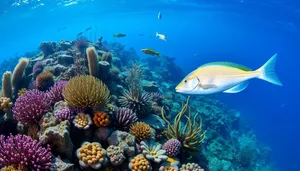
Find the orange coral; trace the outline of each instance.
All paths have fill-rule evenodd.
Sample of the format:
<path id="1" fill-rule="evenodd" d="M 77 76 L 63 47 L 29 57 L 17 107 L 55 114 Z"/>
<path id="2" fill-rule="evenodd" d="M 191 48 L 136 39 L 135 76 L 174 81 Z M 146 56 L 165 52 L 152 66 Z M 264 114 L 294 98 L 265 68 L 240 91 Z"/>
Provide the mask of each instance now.
<path id="1" fill-rule="evenodd" d="M 38 75 L 36 79 L 36 86 L 39 90 L 44 91 L 48 90 L 48 88 L 49 88 L 54 84 L 54 80 L 53 75 L 52 73 L 48 71 L 49 72 L 44 72 Z"/>
<path id="2" fill-rule="evenodd" d="M 130 134 L 134 135 L 137 140 L 140 141 L 146 140 L 151 138 L 152 135 L 151 128 L 149 125 L 143 122 L 137 122 L 133 124 L 130 128 Z"/>
<path id="3" fill-rule="evenodd" d="M 12 108 L 13 103 L 12 103 L 10 98 L 5 97 L 1 97 L 0 100 L 0 110 L 4 111 L 5 113 Z"/>
<path id="4" fill-rule="evenodd" d="M 109 117 L 107 113 L 100 111 L 96 111 L 98 112 L 95 112 L 93 119 L 95 125 L 99 127 L 101 126 L 103 127 L 108 126 L 110 122 Z"/>
<path id="5" fill-rule="evenodd" d="M 151 167 L 149 162 L 143 155 L 139 155 L 135 157 L 130 161 L 129 166 L 129 168 L 133 171 L 150 171 L 151 169 Z"/>

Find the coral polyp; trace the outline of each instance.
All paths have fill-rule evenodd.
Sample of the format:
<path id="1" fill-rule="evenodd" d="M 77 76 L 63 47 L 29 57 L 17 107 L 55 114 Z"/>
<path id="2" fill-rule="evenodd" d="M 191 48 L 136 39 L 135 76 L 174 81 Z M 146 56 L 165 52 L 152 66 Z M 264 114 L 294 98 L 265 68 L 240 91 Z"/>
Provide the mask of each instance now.
<path id="1" fill-rule="evenodd" d="M 92 123 L 92 120 L 89 114 L 79 113 L 75 116 L 75 117 L 73 121 L 74 124 L 77 128 L 82 129 L 88 129 Z"/>
<path id="2" fill-rule="evenodd" d="M 95 125 L 99 127 L 101 126 L 104 127 L 108 126 L 110 122 L 110 118 L 109 118 L 108 114 L 102 111 L 98 111 L 94 113 L 94 115 L 93 120 Z"/>

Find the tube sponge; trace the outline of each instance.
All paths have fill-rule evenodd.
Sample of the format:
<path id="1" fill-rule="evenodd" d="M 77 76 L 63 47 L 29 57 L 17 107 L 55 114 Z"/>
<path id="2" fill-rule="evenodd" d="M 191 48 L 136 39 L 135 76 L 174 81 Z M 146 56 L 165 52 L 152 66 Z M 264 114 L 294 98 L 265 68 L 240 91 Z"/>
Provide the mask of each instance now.
<path id="1" fill-rule="evenodd" d="M 29 59 L 27 58 L 21 58 L 19 61 L 19 62 L 14 69 L 12 77 L 12 84 L 14 88 L 15 86 L 15 88 L 19 86 L 23 79 L 25 70 L 28 65 L 29 61 Z"/>
<path id="2" fill-rule="evenodd" d="M 98 56 L 96 51 L 94 47 L 89 47 L 89 49 L 88 47 L 86 51 L 88 62 L 89 72 L 92 76 L 97 77 L 98 75 L 99 68 L 98 65 Z"/>
<path id="3" fill-rule="evenodd" d="M 2 95 L 5 97 L 12 99 L 12 78 L 11 80 L 12 75 L 10 71 L 9 73 L 8 71 L 4 73 L 2 79 Z"/>

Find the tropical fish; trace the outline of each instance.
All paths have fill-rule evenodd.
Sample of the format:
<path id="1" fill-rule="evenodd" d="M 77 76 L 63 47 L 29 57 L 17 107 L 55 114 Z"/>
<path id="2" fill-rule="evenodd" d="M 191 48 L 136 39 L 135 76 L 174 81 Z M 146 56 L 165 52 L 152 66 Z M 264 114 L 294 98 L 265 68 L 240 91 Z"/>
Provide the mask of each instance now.
<path id="1" fill-rule="evenodd" d="M 91 25 L 90 27 L 86 28 L 85 31 L 91 30 L 92 29 Z"/>
<path id="2" fill-rule="evenodd" d="M 62 27 L 64 28 L 60 28 L 56 31 L 60 31 L 66 29 L 68 27 Z"/>
<path id="3" fill-rule="evenodd" d="M 211 94 L 220 92 L 229 93 L 237 93 L 243 91 L 248 85 L 249 80 L 255 78 L 261 79 L 276 85 L 283 86 L 279 79 L 276 75 L 275 70 L 275 66 L 277 54 L 274 54 L 265 64 L 256 70 L 252 70 L 244 66 L 238 64 L 227 62 L 214 62 L 205 64 L 201 66 L 186 76 L 175 88 L 176 92 L 187 94 Z"/>
<path id="4" fill-rule="evenodd" d="M 77 34 L 77 37 L 81 36 L 83 33 L 84 32 L 81 32 Z"/>
<path id="5" fill-rule="evenodd" d="M 159 21 L 162 17 L 161 12 L 159 12 L 158 15 L 158 16 Z"/>
<path id="6" fill-rule="evenodd" d="M 155 55 L 159 57 L 160 57 L 161 52 L 160 54 L 160 52 L 156 52 L 155 50 L 148 48 L 144 48 L 146 49 L 141 49 L 141 53 L 142 52 L 146 54 L 154 56 Z"/>
<path id="7" fill-rule="evenodd" d="M 162 34 L 160 34 L 157 32 L 156 31 L 156 36 L 160 38 L 159 39 L 166 41 L 166 36 Z"/>
<path id="8" fill-rule="evenodd" d="M 119 38 L 124 37 L 127 35 L 123 33 L 119 33 L 117 34 L 113 34 L 114 39 L 115 38 Z"/>

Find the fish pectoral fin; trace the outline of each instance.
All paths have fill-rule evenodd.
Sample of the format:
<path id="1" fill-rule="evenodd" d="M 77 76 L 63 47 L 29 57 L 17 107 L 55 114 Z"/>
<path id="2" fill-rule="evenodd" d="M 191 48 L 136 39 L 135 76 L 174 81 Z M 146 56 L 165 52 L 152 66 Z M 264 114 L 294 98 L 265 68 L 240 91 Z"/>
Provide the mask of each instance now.
<path id="1" fill-rule="evenodd" d="M 215 88 L 218 87 L 214 84 L 205 84 L 200 86 L 202 87 L 202 88 L 206 90 L 207 89 Z"/>
<path id="2" fill-rule="evenodd" d="M 249 82 L 247 81 L 245 81 L 241 83 L 225 91 L 222 92 L 226 93 L 237 93 L 243 91 L 248 86 Z"/>

